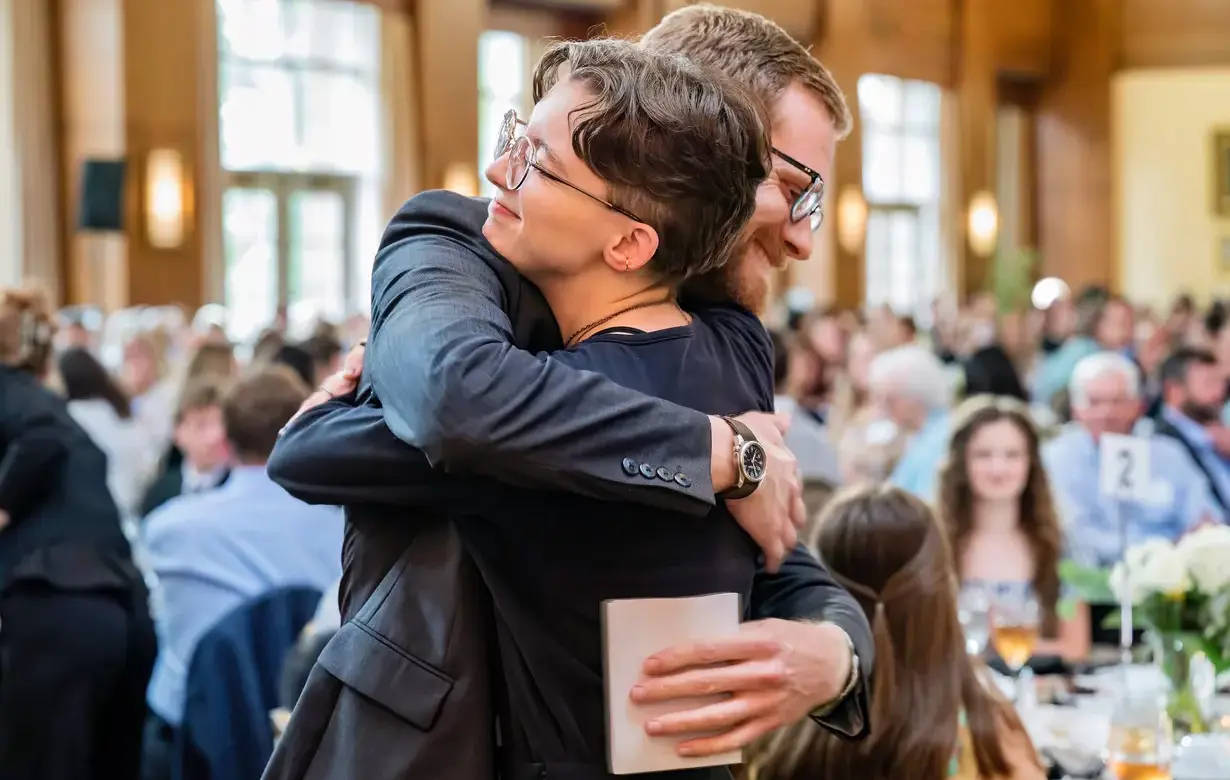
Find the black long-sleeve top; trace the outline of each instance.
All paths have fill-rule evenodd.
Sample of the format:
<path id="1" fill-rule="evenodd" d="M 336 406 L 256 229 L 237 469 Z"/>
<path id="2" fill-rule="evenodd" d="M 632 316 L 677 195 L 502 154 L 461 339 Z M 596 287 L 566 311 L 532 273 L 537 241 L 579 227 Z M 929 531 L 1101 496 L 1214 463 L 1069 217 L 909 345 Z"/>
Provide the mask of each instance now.
<path id="1" fill-rule="evenodd" d="M 66 542 L 84 544 L 128 556 L 128 544 L 121 528 L 119 513 L 107 485 L 107 457 L 69 415 L 65 401 L 41 385 L 33 375 L 7 367 L 0 367 L 0 510 L 9 516 L 9 524 L 0 531 L 0 584 L 6 581 L 15 565 L 33 551 Z"/>

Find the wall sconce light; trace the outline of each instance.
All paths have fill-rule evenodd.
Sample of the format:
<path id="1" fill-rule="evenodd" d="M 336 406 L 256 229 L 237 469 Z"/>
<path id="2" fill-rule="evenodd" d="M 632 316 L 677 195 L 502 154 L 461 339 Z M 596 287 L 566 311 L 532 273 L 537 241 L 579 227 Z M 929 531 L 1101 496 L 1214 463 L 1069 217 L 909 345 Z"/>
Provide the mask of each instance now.
<path id="1" fill-rule="evenodd" d="M 472 165 L 465 163 L 452 163 L 445 169 L 443 188 L 468 197 L 477 196 L 477 176 Z"/>
<path id="2" fill-rule="evenodd" d="M 837 223 L 836 227 L 838 244 L 847 252 L 853 254 L 859 251 L 865 239 L 868 216 L 868 207 L 859 187 L 853 185 L 849 185 L 841 189 L 837 203 Z"/>
<path id="3" fill-rule="evenodd" d="M 967 231 L 970 249 L 979 257 L 988 257 L 993 253 L 998 239 L 998 211 L 995 196 L 986 190 L 976 193 L 969 202 Z"/>
<path id="4" fill-rule="evenodd" d="M 147 239 L 152 247 L 160 249 L 175 249 L 182 245 L 185 232 L 184 168 L 182 155 L 175 149 L 156 149 L 150 151 L 146 160 L 145 181 L 145 215 Z"/>

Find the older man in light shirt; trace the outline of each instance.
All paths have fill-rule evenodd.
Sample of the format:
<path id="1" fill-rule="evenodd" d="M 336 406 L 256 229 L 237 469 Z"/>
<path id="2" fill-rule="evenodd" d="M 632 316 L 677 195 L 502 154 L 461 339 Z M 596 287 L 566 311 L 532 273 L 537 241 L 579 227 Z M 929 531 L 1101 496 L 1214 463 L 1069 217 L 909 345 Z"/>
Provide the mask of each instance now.
<path id="1" fill-rule="evenodd" d="M 928 501 L 934 498 L 939 469 L 946 456 L 950 431 L 950 411 L 954 387 L 953 378 L 932 351 L 920 345 L 910 344 L 883 352 L 874 358 L 869 371 L 869 386 L 873 402 L 884 416 L 898 429 L 910 435 L 905 451 L 890 475 L 891 483 Z"/>
<path id="2" fill-rule="evenodd" d="M 1098 352 L 1077 362 L 1068 388 L 1075 422 L 1044 447 L 1043 457 L 1050 480 L 1066 516 L 1070 557 L 1086 565 L 1110 565 L 1121 558 L 1120 517 L 1126 524 L 1128 546 L 1157 537 L 1175 540 L 1201 523 L 1218 521 L 1220 514 L 1206 478 L 1183 447 L 1172 439 L 1156 435 L 1148 424 L 1137 425 L 1142 413 L 1140 373 L 1132 362 L 1118 353 Z M 1134 432 L 1149 442 L 1151 471 L 1151 500 L 1116 501 L 1100 494 L 1100 439 L 1103 434 L 1129 434 Z"/>

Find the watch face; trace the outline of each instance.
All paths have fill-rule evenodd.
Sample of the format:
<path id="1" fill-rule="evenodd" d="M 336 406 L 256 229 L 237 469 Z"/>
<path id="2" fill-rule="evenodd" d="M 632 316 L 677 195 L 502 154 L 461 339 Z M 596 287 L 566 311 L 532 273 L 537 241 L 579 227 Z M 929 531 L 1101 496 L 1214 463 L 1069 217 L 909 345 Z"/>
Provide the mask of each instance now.
<path id="1" fill-rule="evenodd" d="M 740 463 L 745 479 L 754 482 L 759 482 L 764 478 L 766 470 L 766 454 L 763 447 L 760 443 L 752 441 L 745 444 L 741 453 Z"/>

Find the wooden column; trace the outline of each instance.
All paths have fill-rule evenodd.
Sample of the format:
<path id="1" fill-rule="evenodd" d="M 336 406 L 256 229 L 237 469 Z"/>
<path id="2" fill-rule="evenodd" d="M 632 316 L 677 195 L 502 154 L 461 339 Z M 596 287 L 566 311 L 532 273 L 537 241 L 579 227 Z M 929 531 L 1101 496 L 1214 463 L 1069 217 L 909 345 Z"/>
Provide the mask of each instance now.
<path id="1" fill-rule="evenodd" d="M 1120 5 L 1119 0 L 1067 0 L 1057 4 L 1054 24 L 1056 71 L 1041 89 L 1037 110 L 1038 230 L 1041 275 L 1063 277 L 1074 289 L 1092 283 L 1116 283 L 1113 259 L 1110 142 L 1110 78 L 1117 60 Z"/>
<path id="2" fill-rule="evenodd" d="M 956 209 L 960 223 L 959 234 L 962 238 L 957 248 L 959 291 L 964 296 L 987 289 L 990 283 L 993 257 L 980 257 L 971 249 L 968 234 L 968 208 L 973 197 L 980 192 L 996 193 L 996 161 L 997 79 L 995 7 L 991 4 L 976 1 L 962 3 L 959 23 L 961 45 L 957 48 L 956 79 L 959 111 L 960 163 L 960 185 L 954 189 L 956 196 Z"/>
<path id="3" fill-rule="evenodd" d="M 59 141 L 64 208 L 61 219 L 63 243 L 65 253 L 64 296 L 68 303 L 94 302 L 108 309 L 127 305 L 127 239 L 122 235 L 86 235 L 77 231 L 82 163 L 89 158 L 122 159 L 126 153 L 123 0 L 57 0 L 55 9 L 61 130 Z"/>
<path id="4" fill-rule="evenodd" d="M 204 125 L 216 122 L 217 102 L 202 100 L 199 70 L 203 65 L 217 68 L 212 57 L 203 58 L 201 48 L 210 41 L 216 49 L 216 32 L 204 36 L 198 26 L 205 21 L 197 11 L 201 3 L 158 0 L 124 0 L 123 20 L 125 101 L 125 141 L 128 162 L 129 196 L 126 213 L 128 234 L 127 303 L 133 305 L 178 302 L 194 308 L 204 303 L 205 265 L 202 248 L 203 231 L 197 223 L 197 207 L 220 208 L 220 204 L 202 200 L 198 184 L 204 161 L 215 159 L 204 153 Z M 181 155 L 185 183 L 183 244 L 175 248 L 154 248 L 146 235 L 146 175 L 150 152 L 169 149 Z"/>
<path id="5" fill-rule="evenodd" d="M 486 24 L 487 5 L 485 0 L 418 0 L 413 5 L 417 42 L 420 95 L 419 102 L 420 127 L 422 134 L 422 185 L 428 189 L 445 187 L 446 178 L 460 173 L 473 180 L 474 192 L 478 187 L 479 168 L 478 151 L 478 42 Z"/>
<path id="6" fill-rule="evenodd" d="M 834 229 L 839 218 L 837 203 L 841 192 L 848 186 L 862 191 L 862 140 L 857 88 L 859 78 L 865 70 L 863 50 L 868 25 L 862 0 L 830 0 L 820 27 L 821 33 L 815 47 L 819 59 L 830 71 L 844 92 L 853 117 L 853 125 L 849 136 L 838 145 L 826 205 L 826 219 L 833 220 Z M 842 247 L 835 228 L 832 234 L 831 292 L 833 305 L 840 308 L 856 308 L 862 305 L 865 292 L 865 241 L 849 249 Z"/>

